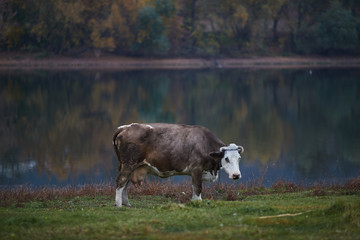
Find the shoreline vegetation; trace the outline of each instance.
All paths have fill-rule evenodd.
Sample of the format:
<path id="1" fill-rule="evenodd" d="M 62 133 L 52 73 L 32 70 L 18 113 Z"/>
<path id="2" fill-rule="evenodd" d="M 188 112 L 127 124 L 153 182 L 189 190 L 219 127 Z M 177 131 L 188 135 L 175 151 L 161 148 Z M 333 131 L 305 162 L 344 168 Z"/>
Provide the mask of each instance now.
<path id="1" fill-rule="evenodd" d="M 115 186 L 109 183 L 84 185 L 76 187 L 48 187 L 32 188 L 28 186 L 0 190 L 0 239 L 165 239 L 231 239 L 235 238 L 250 239 L 359 239 L 360 233 L 360 177 L 341 184 L 318 184 L 306 187 L 283 181 L 279 181 L 269 188 L 261 187 L 261 181 L 249 185 L 239 184 L 221 184 L 205 185 L 203 201 L 190 201 L 191 189 L 189 183 L 184 185 L 154 182 L 147 183 L 140 187 L 129 187 L 129 195 L 132 207 L 114 208 Z"/>
<path id="2" fill-rule="evenodd" d="M 106 70 L 124 70 L 147 69 L 207 69 L 224 68 L 228 69 L 235 68 L 245 68 L 256 69 L 261 68 L 309 68 L 344 67 L 360 67 L 360 57 L 323 57 L 317 56 L 311 57 L 295 56 L 291 57 L 249 56 L 241 58 L 149 58 L 140 58 L 113 56 L 113 55 L 97 57 L 74 57 L 58 56 L 42 58 L 40 54 L 12 54 L 0 53 L 0 70 L 22 69 L 66 70 L 79 70 L 83 69 Z"/>
<path id="3" fill-rule="evenodd" d="M 360 195 L 360 176 L 346 181 L 342 184 L 334 183 L 319 183 L 312 185 L 306 186 L 282 180 L 276 182 L 270 187 L 263 187 L 261 179 L 245 184 L 225 183 L 205 184 L 203 187 L 203 199 L 233 201 L 240 201 L 248 196 L 290 193 L 297 192 L 305 192 L 310 196 L 350 195 Z M 34 187 L 26 185 L 14 187 L 0 188 L 0 207 L 12 205 L 21 206 L 24 202 L 39 201 L 49 201 L 64 198 L 105 196 L 110 197 L 115 196 L 115 184 L 111 183 L 104 183 L 100 184 L 89 184 L 74 186 L 66 186 L 60 187 L 54 186 Z M 140 186 L 129 185 L 128 192 L 129 198 L 143 196 L 163 196 L 175 202 L 184 203 L 190 201 L 192 192 L 190 183 L 185 183 L 179 184 L 167 182 L 149 181 Z"/>

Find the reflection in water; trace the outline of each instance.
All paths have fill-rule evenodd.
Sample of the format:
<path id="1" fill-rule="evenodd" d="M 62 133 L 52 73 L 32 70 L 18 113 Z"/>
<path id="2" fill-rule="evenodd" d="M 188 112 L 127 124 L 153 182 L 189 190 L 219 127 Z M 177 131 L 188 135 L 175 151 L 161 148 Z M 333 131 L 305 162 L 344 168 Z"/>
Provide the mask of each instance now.
<path id="1" fill-rule="evenodd" d="M 271 184 L 277 180 L 282 179 L 304 183 L 326 180 L 342 180 L 359 175 L 360 169 L 360 82 L 360 69 L 313 69 L 311 76 L 307 70 L 191 70 L 171 71 L 157 70 L 114 72 L 65 71 L 15 72 L 0 73 L 0 185 L 29 184 L 73 184 L 113 180 L 116 175 L 116 159 L 111 143 L 112 134 L 116 126 L 133 122 L 165 122 L 205 125 L 226 143 L 234 142 L 245 146 L 245 151 L 241 166 L 244 182 L 264 176 L 264 184 Z"/>

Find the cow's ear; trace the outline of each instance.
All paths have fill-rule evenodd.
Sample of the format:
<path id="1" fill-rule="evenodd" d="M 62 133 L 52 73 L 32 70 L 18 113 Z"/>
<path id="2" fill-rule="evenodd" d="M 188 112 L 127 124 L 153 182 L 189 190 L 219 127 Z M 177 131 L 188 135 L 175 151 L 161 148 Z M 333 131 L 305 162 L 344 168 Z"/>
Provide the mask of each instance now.
<path id="1" fill-rule="evenodd" d="M 242 146 L 238 146 L 238 150 L 239 154 L 242 154 L 244 151 L 244 147 Z"/>
<path id="2" fill-rule="evenodd" d="M 224 156 L 224 152 L 220 151 L 222 152 L 219 151 L 217 152 L 212 152 L 208 155 L 211 157 L 217 160 L 219 160 L 223 158 Z"/>

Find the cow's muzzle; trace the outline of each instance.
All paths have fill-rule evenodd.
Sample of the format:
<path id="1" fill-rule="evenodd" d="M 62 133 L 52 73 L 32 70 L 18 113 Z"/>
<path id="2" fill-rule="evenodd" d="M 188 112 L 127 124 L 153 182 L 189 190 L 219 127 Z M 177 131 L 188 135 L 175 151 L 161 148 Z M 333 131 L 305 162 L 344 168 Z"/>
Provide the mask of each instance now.
<path id="1" fill-rule="evenodd" d="M 236 180 L 240 178 L 242 176 L 239 174 L 233 174 L 232 177 L 233 180 Z"/>

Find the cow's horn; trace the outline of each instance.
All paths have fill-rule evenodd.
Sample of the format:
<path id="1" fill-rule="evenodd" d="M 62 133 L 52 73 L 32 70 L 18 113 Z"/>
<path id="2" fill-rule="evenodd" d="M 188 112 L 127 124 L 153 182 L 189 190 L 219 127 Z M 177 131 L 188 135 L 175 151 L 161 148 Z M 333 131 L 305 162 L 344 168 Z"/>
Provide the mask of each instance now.
<path id="1" fill-rule="evenodd" d="M 239 149 L 242 154 L 244 152 L 244 148 L 242 146 L 238 146 L 238 151 Z"/>

